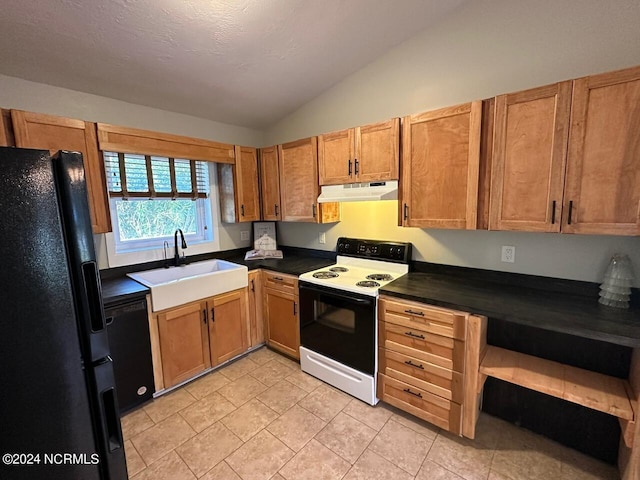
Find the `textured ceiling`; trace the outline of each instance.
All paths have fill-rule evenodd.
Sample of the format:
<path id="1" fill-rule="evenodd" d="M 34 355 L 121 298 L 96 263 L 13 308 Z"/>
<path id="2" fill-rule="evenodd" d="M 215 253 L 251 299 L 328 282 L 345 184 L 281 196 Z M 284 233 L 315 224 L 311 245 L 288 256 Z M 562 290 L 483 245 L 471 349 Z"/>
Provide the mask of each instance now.
<path id="1" fill-rule="evenodd" d="M 380 56 L 394 46 L 433 24 L 465 0 L 50 0 L 17 0 L 3 3 L 0 15 L 0 73 L 12 76 L 247 127 L 263 128 L 282 118 L 347 76 Z"/>

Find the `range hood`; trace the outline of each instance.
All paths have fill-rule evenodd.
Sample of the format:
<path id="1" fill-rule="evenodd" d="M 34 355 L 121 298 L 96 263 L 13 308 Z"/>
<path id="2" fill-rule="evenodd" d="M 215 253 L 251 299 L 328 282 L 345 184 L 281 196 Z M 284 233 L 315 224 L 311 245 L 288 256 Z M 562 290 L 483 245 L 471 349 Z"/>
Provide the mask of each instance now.
<path id="1" fill-rule="evenodd" d="M 323 186 L 321 188 L 321 193 L 318 199 L 318 203 L 333 202 L 373 201 L 378 200 L 396 200 L 398 197 L 398 181 L 383 181 L 381 182 L 373 182 Z"/>

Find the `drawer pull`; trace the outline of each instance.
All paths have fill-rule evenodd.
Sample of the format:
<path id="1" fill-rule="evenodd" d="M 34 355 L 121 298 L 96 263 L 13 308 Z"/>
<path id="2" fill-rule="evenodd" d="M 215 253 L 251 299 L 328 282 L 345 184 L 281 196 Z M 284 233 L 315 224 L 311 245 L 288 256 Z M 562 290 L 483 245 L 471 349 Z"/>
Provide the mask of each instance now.
<path id="1" fill-rule="evenodd" d="M 410 332 L 405 332 L 405 335 L 411 337 L 420 339 L 424 340 L 425 339 L 424 335 L 420 334 L 420 335 L 412 333 L 414 332 L 409 331 Z"/>
<path id="2" fill-rule="evenodd" d="M 425 370 L 424 369 L 423 365 L 419 365 L 415 364 L 410 360 L 408 360 L 404 362 L 404 363 L 412 367 L 417 368 L 423 370 Z"/>
<path id="3" fill-rule="evenodd" d="M 283 281 L 285 280 L 281 277 L 275 276 L 273 278 L 274 281 Z"/>
<path id="4" fill-rule="evenodd" d="M 405 310 L 405 313 L 413 315 L 416 315 L 424 317 L 424 313 L 420 311 L 415 311 L 408 309 L 409 310 Z"/>
<path id="5" fill-rule="evenodd" d="M 421 399 L 423 398 L 421 394 L 421 393 L 412 392 L 409 388 L 405 388 L 407 389 L 403 389 L 403 391 L 417 397 Z"/>

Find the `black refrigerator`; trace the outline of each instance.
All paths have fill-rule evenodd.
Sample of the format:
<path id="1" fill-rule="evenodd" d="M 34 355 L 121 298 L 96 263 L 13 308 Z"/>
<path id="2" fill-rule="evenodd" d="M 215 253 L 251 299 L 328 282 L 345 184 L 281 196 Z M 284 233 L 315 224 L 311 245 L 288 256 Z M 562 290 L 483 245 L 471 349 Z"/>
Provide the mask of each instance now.
<path id="1" fill-rule="evenodd" d="M 0 456 L 0 479 L 62 479 L 66 480 L 127 479 L 127 473 L 116 393 L 102 302 L 99 272 L 96 262 L 82 155 L 75 152 L 60 152 L 51 157 L 47 151 L 0 147 Z"/>

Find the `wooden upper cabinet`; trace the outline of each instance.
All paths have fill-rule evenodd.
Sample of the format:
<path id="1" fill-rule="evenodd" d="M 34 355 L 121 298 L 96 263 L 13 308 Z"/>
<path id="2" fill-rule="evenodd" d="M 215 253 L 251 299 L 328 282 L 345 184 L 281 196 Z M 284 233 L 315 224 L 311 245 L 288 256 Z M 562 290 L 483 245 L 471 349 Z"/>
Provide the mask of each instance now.
<path id="1" fill-rule="evenodd" d="M 282 203 L 282 221 L 316 222 L 317 200 L 319 193 L 317 162 L 317 136 L 301 140 L 277 146 L 278 147 L 280 182 Z"/>
<path id="2" fill-rule="evenodd" d="M 562 206 L 570 112 L 572 81 L 561 83 L 496 97 L 493 152 L 492 162 L 489 230 L 510 230 L 559 232 Z"/>
<path id="3" fill-rule="evenodd" d="M 15 140 L 13 136 L 13 131 L 11 123 L 11 114 L 9 110 L 1 109 L 0 112 L 0 146 L 15 146 Z"/>
<path id="4" fill-rule="evenodd" d="M 59 150 L 81 151 L 83 158 L 93 231 L 95 233 L 102 233 L 111 231 L 111 223 L 109 211 L 109 201 L 106 186 L 104 163 L 101 155 L 98 150 L 96 134 L 96 127 L 94 123 L 48 115 L 15 110 L 11 110 L 11 114 L 16 146 L 18 147 L 50 150 L 52 154 Z"/>
<path id="5" fill-rule="evenodd" d="M 399 117 L 388 121 L 326 134 L 318 136 L 318 156 L 320 185 L 346 184 L 350 183 L 392 180 L 398 179 L 399 151 Z"/>
<path id="6" fill-rule="evenodd" d="M 262 220 L 275 221 L 281 220 L 281 213 L 280 184 L 278 154 L 278 148 L 273 146 L 260 149 L 260 176 L 262 200 Z"/>
<path id="7" fill-rule="evenodd" d="M 354 173 L 358 182 L 366 182 L 392 180 L 397 180 L 399 175 L 399 140 L 400 118 L 395 118 L 388 121 L 355 128 L 356 154 L 356 162 L 354 166 Z"/>
<path id="8" fill-rule="evenodd" d="M 214 366 L 224 362 L 245 352 L 249 347 L 247 292 L 246 288 L 223 294 L 208 300 L 207 304 L 209 311 L 209 339 L 211 363 Z"/>
<path id="9" fill-rule="evenodd" d="M 220 200 L 221 216 L 222 221 L 228 223 L 253 221 L 260 220 L 260 212 L 258 178 L 258 169 L 257 150 L 255 148 L 235 146 L 235 164 L 218 164 L 218 173 Z"/>
<path id="10" fill-rule="evenodd" d="M 317 153 L 317 137 L 311 137 L 278 146 L 279 167 L 281 196 L 282 201 L 281 220 L 288 221 L 328 223 L 340 221 L 340 208 L 338 203 L 328 203 L 318 204 L 317 200 L 319 193 Z"/>
<path id="11" fill-rule="evenodd" d="M 562 219 L 562 231 L 568 233 L 640 235 L 640 66 L 629 69 L 581 78 L 574 81 L 566 181 Z"/>
<path id="12" fill-rule="evenodd" d="M 403 159 L 401 179 L 400 206 L 403 226 L 428 228 L 475 229 L 477 224 L 477 213 L 482 104 L 481 100 L 469 103 L 403 118 Z"/>
<path id="13" fill-rule="evenodd" d="M 354 182 L 355 143 L 354 138 L 354 128 L 339 131 L 318 136 L 318 153 L 319 181 L 320 185 L 345 184 Z"/>

